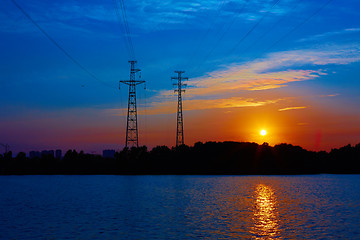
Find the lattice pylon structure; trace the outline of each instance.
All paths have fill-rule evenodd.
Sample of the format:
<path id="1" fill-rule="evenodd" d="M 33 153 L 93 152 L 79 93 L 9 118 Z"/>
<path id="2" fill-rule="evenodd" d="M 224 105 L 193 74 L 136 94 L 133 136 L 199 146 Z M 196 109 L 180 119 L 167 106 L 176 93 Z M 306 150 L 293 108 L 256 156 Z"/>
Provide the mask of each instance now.
<path id="1" fill-rule="evenodd" d="M 136 73 L 142 70 L 136 69 L 134 65 L 138 62 L 134 60 L 130 60 L 129 63 L 131 64 L 130 75 L 130 80 L 121 81 L 119 82 L 129 86 L 128 108 L 127 115 L 126 141 L 125 146 L 126 147 L 138 147 L 138 130 L 137 117 L 136 94 L 136 85 L 138 85 L 143 83 L 146 81 L 140 80 L 136 80 Z"/>
<path id="2" fill-rule="evenodd" d="M 182 77 L 182 73 L 186 72 L 184 71 L 173 71 L 179 75 L 175 77 L 170 78 L 173 80 L 177 80 L 177 83 L 172 84 L 178 88 L 173 91 L 178 94 L 177 95 L 178 99 L 177 104 L 177 125 L 176 142 L 176 146 L 180 146 L 180 145 L 184 144 L 184 134 L 183 121 L 182 102 L 182 93 L 186 92 L 182 88 L 187 86 L 181 82 L 184 80 L 188 80 L 188 78 L 186 77 Z"/>

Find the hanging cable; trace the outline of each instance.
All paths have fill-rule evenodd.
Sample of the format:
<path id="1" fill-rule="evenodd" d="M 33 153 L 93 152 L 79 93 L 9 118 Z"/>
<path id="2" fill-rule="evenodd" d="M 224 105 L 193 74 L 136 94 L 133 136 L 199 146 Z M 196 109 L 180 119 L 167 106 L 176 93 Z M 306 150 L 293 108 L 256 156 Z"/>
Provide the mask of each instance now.
<path id="1" fill-rule="evenodd" d="M 126 36 L 126 32 L 125 27 L 122 21 L 122 18 L 120 13 L 118 4 L 117 0 L 113 0 L 113 2 L 117 19 L 118 19 L 120 30 L 122 37 L 123 37 L 124 45 L 128 54 L 129 58 L 133 58 L 131 56 L 132 54 L 130 49 L 129 42 Z M 123 28 L 124 26 L 124 30 Z"/>
<path id="2" fill-rule="evenodd" d="M 207 60 L 211 55 L 215 49 L 220 43 L 224 37 L 231 28 L 236 21 L 237 19 L 237 17 L 234 17 L 232 20 L 232 21 L 228 27 L 222 34 L 218 39 L 215 44 L 211 49 L 204 59 L 196 68 L 193 68 L 192 72 L 196 72 L 197 70 L 201 68 L 201 67 Z M 242 7 L 238 13 L 238 15 L 243 12 L 244 9 L 246 4 L 244 3 L 242 6 Z M 246 3 L 250 2 L 248 1 L 250 0 L 246 0 Z"/>
<path id="3" fill-rule="evenodd" d="M 135 54 L 132 42 L 131 35 L 128 23 L 126 12 L 125 3 L 124 5 L 124 0 L 120 0 L 122 10 L 124 18 L 127 35 L 128 40 L 129 38 L 129 43 L 132 55 L 132 58 L 135 59 Z"/>
<path id="4" fill-rule="evenodd" d="M 255 25 L 241 38 L 229 52 L 230 55 L 233 51 L 235 51 L 238 46 L 255 30 L 258 26 L 267 16 L 270 12 L 271 11 L 267 11 Z M 275 6 L 277 5 L 280 0 L 276 0 L 272 5 L 269 10 L 270 10 Z"/>
<path id="5" fill-rule="evenodd" d="M 131 34 L 127 18 L 126 10 L 125 5 L 123 0 L 113 0 L 115 9 L 120 25 L 123 25 L 125 30 L 122 34 L 124 38 L 125 44 L 129 54 L 130 59 L 135 59 L 135 54 L 131 37 Z M 122 17 L 120 16 L 119 7 L 120 6 Z"/>
<path id="6" fill-rule="evenodd" d="M 327 0 L 325 3 L 312 14 L 305 19 L 297 25 L 292 29 L 285 34 L 283 36 L 270 46 L 261 53 L 259 54 L 254 58 L 250 61 L 253 61 L 258 58 L 262 55 L 270 50 L 275 46 L 286 38 L 298 29 L 316 15 L 329 4 L 332 0 Z"/>
<path id="7" fill-rule="evenodd" d="M 253 43 L 249 46 L 239 54 L 237 55 L 240 55 L 245 52 L 252 48 L 253 47 L 262 39 L 267 35 L 280 24 L 283 20 L 287 18 L 289 14 L 298 7 L 303 0 L 301 0 L 297 2 L 298 3 L 294 5 L 288 13 L 281 18 L 274 24 L 263 34 L 256 40 L 252 42 Z"/>
<path id="8" fill-rule="evenodd" d="M 225 1 L 226 0 L 223 0 L 218 6 L 217 12 L 214 18 L 212 18 L 212 20 L 206 32 L 205 33 L 198 42 L 197 46 L 196 47 L 192 52 L 191 57 L 190 55 L 189 59 L 185 65 L 186 66 L 190 66 L 193 61 L 194 58 L 197 54 L 206 38 L 209 34 L 211 30 L 212 28 L 213 30 L 213 26 L 216 22 L 219 16 L 220 16 L 221 10 L 223 8 Z"/>
<path id="9" fill-rule="evenodd" d="M 29 14 L 14 0 L 11 0 L 14 5 L 24 14 L 24 16 L 28 18 L 40 31 L 42 33 L 60 50 L 74 63 L 85 72 L 94 79 L 100 82 L 104 85 L 111 88 L 115 88 L 113 86 L 95 76 L 95 75 L 88 70 L 79 62 L 66 51 L 62 46 L 45 31 Z"/>

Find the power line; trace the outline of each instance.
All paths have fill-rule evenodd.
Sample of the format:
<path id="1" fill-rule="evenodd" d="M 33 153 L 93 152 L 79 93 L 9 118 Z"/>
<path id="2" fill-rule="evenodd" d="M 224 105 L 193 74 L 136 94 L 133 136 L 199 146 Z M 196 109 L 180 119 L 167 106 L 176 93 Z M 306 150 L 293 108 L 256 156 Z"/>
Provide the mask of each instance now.
<path id="1" fill-rule="evenodd" d="M 120 14 L 118 5 L 117 0 L 113 0 L 113 2 L 117 19 L 118 19 L 121 35 L 122 35 L 125 47 L 129 57 L 131 58 L 131 52 L 128 40 L 126 36 L 126 30 L 122 28 L 123 26 L 122 19 Z"/>
<path id="2" fill-rule="evenodd" d="M 267 52 L 275 46 L 280 42 L 286 38 L 291 34 L 298 29 L 316 15 L 329 4 L 332 0 L 327 0 L 324 4 L 313 13 L 297 25 L 292 29 L 285 34 L 278 40 L 265 50 L 261 53 L 259 54 L 255 57 L 250 60 L 250 62 L 253 61 L 258 58 L 263 54 Z M 294 6 L 293 10 L 295 8 Z M 199 68 L 198 66 L 197 70 Z M 277 22 L 276 24 L 278 24 Z"/>
<path id="3" fill-rule="evenodd" d="M 271 11 L 267 11 L 255 25 L 242 37 L 230 51 L 229 54 L 231 53 L 246 39 L 257 27 L 265 18 L 270 12 Z M 270 9 L 268 10 L 270 10 L 281 0 L 276 0 L 272 5 Z"/>
<path id="4" fill-rule="evenodd" d="M 60 50 L 72 61 L 80 68 L 94 79 L 109 87 L 113 88 L 113 86 L 108 84 L 108 83 L 103 81 L 97 77 L 92 73 L 88 70 L 79 62 L 66 51 L 62 46 L 45 31 L 29 14 L 14 0 L 11 0 L 16 7 L 40 30 L 41 34 L 42 33 Z"/>
<path id="5" fill-rule="evenodd" d="M 215 49 L 220 43 L 224 37 L 231 28 L 236 21 L 237 19 L 237 17 L 234 17 L 232 20 L 232 21 L 228 27 L 222 34 L 218 39 L 215 44 L 211 49 L 207 55 L 206 56 L 204 60 L 197 66 L 193 72 L 198 70 L 207 60 L 211 55 Z M 242 13 L 245 7 L 245 2 L 242 6 L 242 7 L 238 13 L 238 14 Z M 247 4 L 249 0 L 246 0 L 246 2 Z"/>
<path id="6" fill-rule="evenodd" d="M 214 25 L 220 14 L 220 10 L 221 10 L 225 2 L 225 0 L 222 0 L 218 5 L 216 14 L 215 16 L 210 23 L 207 30 L 200 40 L 199 38 L 198 41 L 199 39 L 198 43 L 191 53 L 192 53 L 188 59 L 187 57 L 187 60 L 185 64 L 183 63 L 177 63 L 175 68 L 179 68 L 181 66 L 189 66 L 193 61 L 193 59 L 199 51 L 200 49 L 200 47 L 210 32 L 212 28 L 213 24 Z M 170 65 L 166 71 L 167 72 L 172 68 L 174 67 Z M 224 26 L 225 25 L 221 25 L 221 27 L 219 31 L 217 32 L 220 32 Z"/>
<path id="7" fill-rule="evenodd" d="M 291 34 L 298 29 L 303 25 L 309 21 L 310 19 L 316 15 L 332 1 L 333 0 L 329 0 L 326 2 L 316 11 L 302 22 L 296 26 L 290 31 L 281 38 L 270 47 L 271 48 L 280 42 Z"/>
<path id="8" fill-rule="evenodd" d="M 267 52 L 275 46 L 280 42 L 286 38 L 291 34 L 301 27 L 303 25 L 309 21 L 310 19 L 316 15 L 329 4 L 332 0 L 327 0 L 325 3 L 312 14 L 305 19 L 297 25 L 292 29 L 285 34 L 278 40 L 269 47 L 266 49 L 261 53 L 251 60 L 252 61 L 260 57 L 260 55 L 261 55 Z"/>
<path id="9" fill-rule="evenodd" d="M 139 137 L 138 130 L 137 111 L 136 96 L 136 85 L 142 84 L 146 82 L 142 80 L 136 80 L 136 73 L 140 71 L 140 69 L 136 69 L 134 65 L 138 62 L 135 59 L 135 54 L 132 42 L 130 30 L 127 18 L 125 5 L 123 0 L 117 0 L 119 1 L 114 0 L 115 9 L 121 26 L 121 20 L 120 14 L 118 8 L 118 2 L 122 12 L 122 17 L 125 33 L 126 34 L 122 33 L 128 50 L 130 59 L 129 62 L 131 64 L 130 75 L 130 79 L 122 81 L 119 82 L 129 86 L 128 104 L 127 119 L 126 138 L 125 147 L 129 147 L 130 145 L 133 147 L 138 147 L 138 141 Z"/>
<path id="10" fill-rule="evenodd" d="M 124 2 L 124 0 L 120 0 L 121 6 L 122 9 L 125 22 L 125 28 L 127 33 L 127 37 L 129 40 L 130 46 L 131 52 L 132 50 L 132 56 L 134 60 L 135 58 L 135 54 L 132 42 L 130 30 L 128 24 L 127 16 L 126 14 L 126 10 Z"/>
<path id="11" fill-rule="evenodd" d="M 210 32 L 213 26 L 216 22 L 220 14 L 222 8 L 224 4 L 225 0 L 224 0 L 219 4 L 216 15 L 212 20 L 207 30 L 198 43 L 197 46 L 192 53 L 190 57 L 188 62 L 187 62 L 186 66 L 190 65 L 190 63 L 192 63 L 194 57 L 198 52 L 203 43 Z"/>
<path id="12" fill-rule="evenodd" d="M 117 13 L 119 20 L 120 18 L 118 10 L 118 5 L 120 5 L 121 10 L 122 14 L 122 18 L 124 27 L 126 33 L 125 38 L 127 39 L 127 43 L 129 51 L 129 54 L 131 59 L 135 59 L 135 54 L 132 41 L 131 36 L 130 30 L 127 18 L 125 5 L 123 0 L 114 0 L 115 9 Z"/>
<path id="13" fill-rule="evenodd" d="M 298 3 L 294 5 L 288 13 L 281 18 L 274 24 L 263 34 L 256 40 L 252 42 L 253 43 L 244 50 L 241 52 L 243 53 L 247 51 L 257 44 L 261 39 L 262 39 L 274 29 L 291 13 L 294 9 L 296 9 L 303 0 L 301 0 L 297 2 Z"/>

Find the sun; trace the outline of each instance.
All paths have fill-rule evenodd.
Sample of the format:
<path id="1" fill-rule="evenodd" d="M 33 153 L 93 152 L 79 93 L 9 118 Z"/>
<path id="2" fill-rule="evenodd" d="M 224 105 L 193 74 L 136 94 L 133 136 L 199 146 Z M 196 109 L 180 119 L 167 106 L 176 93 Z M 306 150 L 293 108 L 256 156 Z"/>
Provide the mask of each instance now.
<path id="1" fill-rule="evenodd" d="M 260 135 L 265 136 L 267 134 L 266 129 L 265 131 L 264 129 L 260 131 Z"/>

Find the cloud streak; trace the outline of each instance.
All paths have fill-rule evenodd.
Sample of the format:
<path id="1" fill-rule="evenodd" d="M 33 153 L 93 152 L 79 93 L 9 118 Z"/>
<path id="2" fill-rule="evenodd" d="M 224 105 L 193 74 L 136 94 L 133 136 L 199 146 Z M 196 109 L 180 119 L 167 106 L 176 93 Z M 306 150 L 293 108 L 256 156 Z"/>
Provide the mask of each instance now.
<path id="1" fill-rule="evenodd" d="M 333 94 L 321 95 L 319 96 L 321 97 L 335 97 L 340 95 L 337 93 Z"/>
<path id="2" fill-rule="evenodd" d="M 219 14 L 220 20 L 225 24 L 229 16 L 241 18 L 247 21 L 251 21 L 260 18 L 267 10 L 268 12 L 273 0 L 259 1 L 251 1 L 251 4 L 245 0 L 220 2 L 216 0 L 197 0 L 191 1 L 183 0 L 177 1 L 163 0 L 142 0 L 136 1 L 124 2 L 127 12 L 127 16 L 130 24 L 138 29 L 149 31 L 180 28 L 187 28 L 189 23 L 199 29 L 203 29 L 208 27 L 206 23 L 210 22 L 214 15 Z M 74 27 L 81 27 L 87 29 L 89 24 L 94 24 L 101 22 L 108 24 L 111 22 L 115 23 L 117 22 L 112 1 L 106 2 L 75 2 L 65 1 L 38 2 L 24 3 L 24 7 L 36 20 L 48 22 L 52 26 L 53 24 L 61 22 L 69 28 Z M 293 0 L 271 10 L 274 16 L 280 15 L 288 12 Z M 0 11 L 0 18 L 9 22 L 9 13 Z M 20 23 L 16 20 L 13 25 L 17 25 Z M 20 29 L 26 31 L 25 26 Z M 9 31 L 12 29 L 5 29 Z"/>
<path id="3" fill-rule="evenodd" d="M 322 38 L 326 38 L 340 35 L 349 34 L 360 32 L 360 28 L 348 28 L 338 31 L 333 31 L 324 33 L 311 36 L 306 38 L 301 38 L 303 39 L 298 40 L 298 42 L 302 42 L 313 41 L 318 40 Z"/>
<path id="4" fill-rule="evenodd" d="M 186 94 L 186 100 L 183 109 L 188 110 L 217 108 L 256 107 L 279 102 L 282 99 L 260 99 L 257 97 L 245 97 L 243 96 L 251 94 L 256 96 L 258 91 L 268 90 L 287 87 L 290 83 L 312 80 L 328 74 L 323 68 L 327 65 L 333 64 L 338 65 L 342 65 L 360 61 L 360 49 L 359 45 L 344 45 L 340 46 L 327 46 L 315 49 L 308 49 L 278 52 L 269 54 L 265 58 L 245 63 L 237 63 L 216 71 L 209 72 L 205 76 L 194 79 L 188 82 L 188 88 Z M 172 113 L 176 110 L 173 92 L 169 90 L 161 91 L 151 99 L 152 105 L 149 110 L 152 114 L 163 113 Z M 278 110 L 281 111 L 303 109 L 307 107 L 302 106 L 298 107 L 286 107 Z"/>
<path id="5" fill-rule="evenodd" d="M 276 103 L 284 99 L 259 100 L 251 98 L 231 97 L 232 98 L 211 99 L 207 100 L 195 99 L 186 100 L 186 102 L 183 106 L 183 110 L 189 111 L 190 110 L 200 110 L 213 109 L 230 108 L 253 107 L 257 107 L 275 103 Z M 175 100 L 167 101 L 153 103 L 147 110 L 137 112 L 141 115 L 145 115 L 166 114 L 175 113 L 177 104 Z M 105 112 L 112 115 L 119 116 L 123 116 L 127 109 L 106 109 Z"/>
<path id="6" fill-rule="evenodd" d="M 289 107 L 278 109 L 278 111 L 283 111 L 296 110 L 308 108 L 305 106 L 299 106 L 297 107 Z"/>

